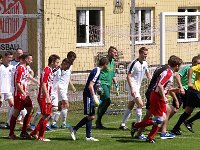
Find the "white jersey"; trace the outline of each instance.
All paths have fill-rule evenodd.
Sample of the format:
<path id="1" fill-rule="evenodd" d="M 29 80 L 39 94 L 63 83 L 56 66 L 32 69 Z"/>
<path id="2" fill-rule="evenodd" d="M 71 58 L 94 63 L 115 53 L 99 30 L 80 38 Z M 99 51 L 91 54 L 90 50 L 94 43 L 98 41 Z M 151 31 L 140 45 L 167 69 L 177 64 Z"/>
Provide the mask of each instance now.
<path id="1" fill-rule="evenodd" d="M 144 61 L 140 62 L 139 59 L 137 59 L 133 61 L 128 65 L 127 69 L 129 74 L 130 73 L 131 73 L 131 77 L 133 85 L 134 88 L 136 89 L 140 89 L 141 83 L 144 77 L 144 74 L 147 72 L 149 72 L 148 65 L 146 61 Z M 128 87 L 129 89 L 129 86 Z"/>
<path id="2" fill-rule="evenodd" d="M 0 89 L 1 93 L 8 93 L 12 92 L 12 86 L 13 78 L 12 80 L 13 76 L 12 71 L 13 67 L 12 65 L 8 65 L 6 68 L 6 66 L 2 64 L 0 67 Z"/>

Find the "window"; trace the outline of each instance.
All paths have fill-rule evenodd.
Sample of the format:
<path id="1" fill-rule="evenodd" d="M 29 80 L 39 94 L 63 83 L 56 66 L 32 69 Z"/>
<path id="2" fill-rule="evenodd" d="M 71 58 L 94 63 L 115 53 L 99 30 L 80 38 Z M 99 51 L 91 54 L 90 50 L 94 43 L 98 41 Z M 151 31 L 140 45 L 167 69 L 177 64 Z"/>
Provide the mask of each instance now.
<path id="1" fill-rule="evenodd" d="M 152 43 L 153 41 L 153 10 L 151 9 L 137 9 L 136 7 L 135 16 L 135 34 L 137 34 L 133 37 L 135 37 L 135 43 L 138 44 L 145 44 Z M 132 21 L 131 22 L 132 24 Z"/>
<path id="2" fill-rule="evenodd" d="M 101 45 L 103 44 L 102 33 L 103 33 L 102 30 L 102 9 L 93 9 L 89 8 L 91 9 L 78 9 L 77 12 L 77 46 L 92 46 Z"/>
<path id="3" fill-rule="evenodd" d="M 198 41 L 198 16 L 179 16 L 178 19 L 178 42 L 183 42 Z M 195 9 L 178 9 L 178 12 L 196 12 L 199 10 Z"/>

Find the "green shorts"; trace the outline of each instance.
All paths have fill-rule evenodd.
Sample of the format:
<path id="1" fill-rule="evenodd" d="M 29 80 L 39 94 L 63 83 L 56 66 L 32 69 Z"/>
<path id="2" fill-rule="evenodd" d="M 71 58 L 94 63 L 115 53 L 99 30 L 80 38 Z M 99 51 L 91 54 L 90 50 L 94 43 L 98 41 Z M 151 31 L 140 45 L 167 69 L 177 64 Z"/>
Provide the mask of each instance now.
<path id="1" fill-rule="evenodd" d="M 101 101 L 102 100 L 105 100 L 110 99 L 110 86 L 104 84 L 100 86 L 103 88 L 104 94 L 100 96 Z"/>

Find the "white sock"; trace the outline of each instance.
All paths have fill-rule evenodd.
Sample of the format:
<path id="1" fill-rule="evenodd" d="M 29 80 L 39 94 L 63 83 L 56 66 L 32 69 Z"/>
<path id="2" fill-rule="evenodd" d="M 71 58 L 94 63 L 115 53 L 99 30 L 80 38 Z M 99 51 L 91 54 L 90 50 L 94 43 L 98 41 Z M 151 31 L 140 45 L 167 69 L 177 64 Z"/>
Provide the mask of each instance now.
<path id="1" fill-rule="evenodd" d="M 131 110 L 130 109 L 126 109 L 124 113 L 124 114 L 121 125 L 124 126 L 125 126 L 126 123 L 129 118 L 130 118 L 131 114 Z"/>
<path id="2" fill-rule="evenodd" d="M 22 120 L 22 113 L 21 111 L 17 119 L 18 120 Z"/>
<path id="3" fill-rule="evenodd" d="M 66 121 L 68 109 L 62 109 L 61 112 L 61 118 L 62 124 L 66 124 Z"/>
<path id="4" fill-rule="evenodd" d="M 137 108 L 136 111 L 136 122 L 141 122 L 142 118 L 142 108 Z"/>
<path id="5" fill-rule="evenodd" d="M 8 125 L 10 126 L 10 120 L 14 111 L 14 106 L 10 107 L 9 105 L 9 109 L 7 115 L 8 115 L 7 118 L 8 116 L 7 121 Z"/>
<path id="6" fill-rule="evenodd" d="M 50 124 L 55 125 L 56 124 L 60 116 L 60 111 L 56 111 L 58 112 L 54 112 L 52 118 L 53 116 L 52 121 L 52 123 Z"/>
<path id="7" fill-rule="evenodd" d="M 22 117 L 24 118 L 26 116 L 27 112 L 27 111 L 28 110 L 25 109 L 21 110 Z"/>
<path id="8" fill-rule="evenodd" d="M 41 116 L 41 112 L 36 112 L 36 113 L 31 124 L 33 125 L 37 125 L 36 124 Z"/>

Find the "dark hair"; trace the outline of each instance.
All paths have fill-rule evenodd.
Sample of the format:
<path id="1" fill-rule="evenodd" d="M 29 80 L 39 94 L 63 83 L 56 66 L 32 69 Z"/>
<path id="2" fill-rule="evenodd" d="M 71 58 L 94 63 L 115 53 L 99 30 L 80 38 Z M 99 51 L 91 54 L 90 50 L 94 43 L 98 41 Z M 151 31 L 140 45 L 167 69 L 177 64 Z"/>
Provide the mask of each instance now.
<path id="1" fill-rule="evenodd" d="M 76 58 L 76 53 L 72 51 L 70 51 L 69 53 L 68 51 L 67 58 L 69 59 L 73 57 L 74 58 Z"/>
<path id="2" fill-rule="evenodd" d="M 72 63 L 70 59 L 66 58 L 62 60 L 62 63 L 69 64 L 71 65 Z"/>
<path id="3" fill-rule="evenodd" d="M 183 63 L 182 59 L 174 55 L 170 56 L 170 57 L 168 61 L 168 63 L 170 67 L 174 67 L 178 65 L 179 66 Z"/>
<path id="4" fill-rule="evenodd" d="M 197 59 L 198 61 L 200 59 L 200 55 L 196 55 L 198 56 L 194 56 L 192 59 L 192 63 L 193 65 L 197 63 Z"/>
<path id="5" fill-rule="evenodd" d="M 8 52 L 5 52 L 4 56 L 7 57 L 8 55 L 12 55 L 14 54 L 10 51 L 6 51 Z"/>
<path id="6" fill-rule="evenodd" d="M 145 47 L 141 47 L 139 50 L 139 53 L 144 53 L 142 52 L 147 51 L 149 50 Z"/>
<path id="7" fill-rule="evenodd" d="M 49 56 L 48 61 L 48 65 L 50 65 L 53 61 L 53 63 L 56 62 L 57 59 L 61 59 L 60 58 L 58 55 L 54 54 L 53 54 Z"/>
<path id="8" fill-rule="evenodd" d="M 104 66 L 104 65 L 109 63 L 109 61 L 107 57 L 102 57 L 99 61 L 99 66 Z"/>
<path id="9" fill-rule="evenodd" d="M 114 50 L 118 51 L 116 47 L 112 46 L 110 46 L 108 50 L 108 54 L 111 50 L 115 49 Z"/>
<path id="10" fill-rule="evenodd" d="M 24 61 L 26 59 L 29 57 L 29 54 L 21 54 L 23 55 L 19 56 L 19 59 Z"/>

